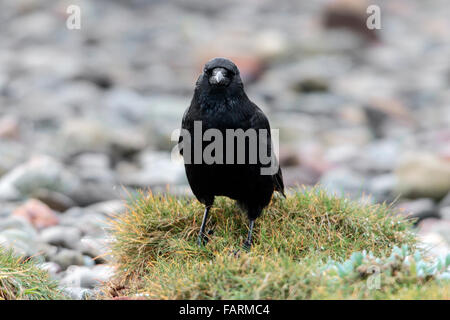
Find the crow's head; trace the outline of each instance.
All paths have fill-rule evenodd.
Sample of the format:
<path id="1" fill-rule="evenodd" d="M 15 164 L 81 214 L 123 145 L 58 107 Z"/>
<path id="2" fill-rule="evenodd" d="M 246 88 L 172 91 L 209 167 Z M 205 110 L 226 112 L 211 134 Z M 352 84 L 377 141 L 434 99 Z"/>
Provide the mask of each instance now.
<path id="1" fill-rule="evenodd" d="M 226 92 L 230 93 L 243 88 L 242 81 L 240 77 L 239 69 L 237 67 L 233 62 L 225 58 L 214 58 L 205 64 L 203 71 L 203 73 L 200 77 L 197 84 L 207 91 L 222 92 Z"/>

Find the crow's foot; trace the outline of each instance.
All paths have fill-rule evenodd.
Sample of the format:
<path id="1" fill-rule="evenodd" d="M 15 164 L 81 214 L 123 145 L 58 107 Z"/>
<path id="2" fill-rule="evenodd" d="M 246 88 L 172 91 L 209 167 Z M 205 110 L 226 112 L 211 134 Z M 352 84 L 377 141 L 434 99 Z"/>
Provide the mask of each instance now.
<path id="1" fill-rule="evenodd" d="M 245 241 L 243 245 L 243 249 L 247 252 L 249 252 L 251 248 L 252 244 L 250 242 L 246 241 Z"/>
<path id="2" fill-rule="evenodd" d="M 251 243 L 250 245 L 247 241 L 243 243 L 242 250 L 246 252 L 249 252 L 251 248 Z M 233 254 L 234 257 L 239 258 L 241 253 L 241 249 L 238 249 L 234 251 Z"/>
<path id="3" fill-rule="evenodd" d="M 202 233 L 203 234 L 199 234 L 197 242 L 199 246 L 203 246 L 207 244 L 209 240 L 209 236 L 213 235 L 214 234 L 214 230 L 212 229 L 210 229 L 206 234 Z"/>
<path id="4" fill-rule="evenodd" d="M 200 234 L 198 237 L 197 244 L 198 242 L 198 246 L 203 246 L 207 244 L 209 240 L 208 236 L 205 234 Z"/>

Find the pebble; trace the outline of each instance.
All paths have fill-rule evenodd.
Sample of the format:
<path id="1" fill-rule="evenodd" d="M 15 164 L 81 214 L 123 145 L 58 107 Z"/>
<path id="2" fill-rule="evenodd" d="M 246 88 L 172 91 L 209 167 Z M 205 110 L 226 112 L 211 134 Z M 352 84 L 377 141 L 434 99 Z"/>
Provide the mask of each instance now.
<path id="1" fill-rule="evenodd" d="M 376 175 L 371 179 L 369 183 L 369 187 L 370 193 L 374 195 L 378 202 L 392 201 L 394 197 L 394 191 L 397 184 L 397 179 L 395 175 L 391 173 Z"/>
<path id="2" fill-rule="evenodd" d="M 446 207 L 442 207 L 439 211 L 439 216 L 443 219 L 450 221 L 450 206 Z"/>
<path id="3" fill-rule="evenodd" d="M 18 166 L 8 173 L 0 178 L 0 199 L 8 200 L 10 199 L 14 200 L 33 195 L 33 192 L 42 189 L 46 189 L 59 192 L 63 194 L 70 194 L 80 186 L 80 180 L 73 174 L 66 170 L 62 164 L 49 156 L 37 156 L 23 164 Z"/>
<path id="4" fill-rule="evenodd" d="M 70 287 L 62 286 L 62 288 L 67 295 L 72 299 L 77 300 L 88 300 L 94 296 L 96 294 L 91 290 L 79 287 Z"/>
<path id="5" fill-rule="evenodd" d="M 338 196 L 343 196 L 347 197 L 358 198 L 368 191 L 368 182 L 364 178 L 364 177 L 357 173 L 349 170 L 345 168 L 336 168 L 338 169 L 331 170 L 325 173 L 320 179 L 320 184 L 331 194 Z"/>
<path id="6" fill-rule="evenodd" d="M 143 188 L 179 184 L 185 182 L 184 164 L 178 164 L 173 162 L 170 157 L 170 154 L 161 152 L 152 152 L 148 151 L 139 155 L 139 161 L 140 167 L 132 171 L 119 172 L 121 178 L 120 179 L 123 184 L 130 186 Z"/>
<path id="7" fill-rule="evenodd" d="M 97 203 L 89 206 L 84 209 L 86 210 L 102 214 L 106 216 L 118 214 L 125 212 L 126 208 L 126 204 L 124 200 L 113 200 L 109 201 L 106 201 Z"/>
<path id="8" fill-rule="evenodd" d="M 420 222 L 419 227 L 419 234 L 438 234 L 444 238 L 446 245 L 450 245 L 450 233 L 447 231 L 450 230 L 450 221 L 433 218 L 428 218 Z"/>
<path id="9" fill-rule="evenodd" d="M 450 192 L 439 202 L 439 206 L 442 207 L 450 207 Z"/>
<path id="10" fill-rule="evenodd" d="M 12 248 L 17 254 L 21 256 L 28 257 L 32 256 L 37 253 L 37 246 L 36 242 L 37 238 L 37 233 L 33 226 L 28 222 L 28 220 L 22 217 L 11 216 L 6 218 L 0 219 L 0 245 L 7 248 Z"/>
<path id="11" fill-rule="evenodd" d="M 106 263 L 110 257 L 107 253 L 108 253 L 108 244 L 107 240 L 103 237 L 97 237 L 97 238 L 86 236 L 81 239 L 80 244 L 80 249 L 82 253 L 90 257 L 95 260 L 95 263 Z"/>
<path id="12" fill-rule="evenodd" d="M 91 289 L 108 280 L 112 275 L 114 270 L 112 267 L 104 265 L 99 265 L 91 268 L 82 266 L 72 266 L 66 270 L 65 275 L 60 282 L 61 285 L 72 287 L 79 287 Z"/>
<path id="13" fill-rule="evenodd" d="M 1 246 L 9 249 L 13 249 L 18 256 L 25 257 L 30 257 L 34 255 L 37 251 L 34 242 L 35 239 L 27 233 L 22 230 L 16 229 L 8 229 L 0 232 L 0 244 Z"/>
<path id="14" fill-rule="evenodd" d="M 423 198 L 410 201 L 402 201 L 395 206 L 400 209 L 402 213 L 413 218 L 417 218 L 419 223 L 422 219 L 433 218 L 439 218 L 439 214 L 436 206 L 433 200 L 428 198 Z"/>
<path id="15" fill-rule="evenodd" d="M 450 162 L 443 159 L 431 153 L 412 152 L 404 155 L 395 171 L 398 179 L 397 191 L 405 197 L 429 197 L 437 199 L 444 197 L 450 191 Z"/>
<path id="16" fill-rule="evenodd" d="M 0 139 L 18 139 L 20 135 L 20 128 L 18 118 L 11 116 L 0 117 Z"/>
<path id="17" fill-rule="evenodd" d="M 61 268 L 63 270 L 64 270 L 73 265 L 76 265 L 81 266 L 85 264 L 85 260 L 83 255 L 80 252 L 73 250 L 62 248 L 56 252 L 56 254 L 49 256 L 49 260 L 54 262 L 58 264 Z"/>
<path id="18" fill-rule="evenodd" d="M 431 233 L 427 233 L 419 234 L 418 239 L 419 240 L 418 244 L 418 248 L 422 249 L 429 254 L 433 255 L 437 257 L 444 256 L 450 252 L 450 247 L 443 236 L 437 233 Z"/>
<path id="19" fill-rule="evenodd" d="M 41 268 L 49 273 L 53 278 L 57 278 L 58 273 L 61 272 L 61 268 L 57 263 L 53 262 L 47 262 L 37 265 Z"/>
<path id="20" fill-rule="evenodd" d="M 0 139 L 0 155 L 1 153 L 0 162 L 0 177 L 8 172 L 21 163 L 25 161 L 28 154 L 27 148 L 21 144 L 17 141 L 13 141 Z"/>
<path id="21" fill-rule="evenodd" d="M 366 27 L 367 16 L 366 9 L 369 7 L 370 3 L 363 0 L 337 0 L 328 3 L 323 13 L 324 25 L 328 28 L 346 28 L 362 36 L 368 40 L 373 41 L 377 40 L 379 36 L 376 29 L 370 29 Z"/>
<path id="22" fill-rule="evenodd" d="M 45 228 L 59 224 L 59 218 L 57 214 L 53 211 L 45 204 L 38 200 L 34 199 L 30 199 L 24 204 L 13 211 L 11 215 L 23 217 L 29 221 L 35 228 L 40 229 Z"/>
<path id="23" fill-rule="evenodd" d="M 79 246 L 79 242 L 81 238 L 82 233 L 79 229 L 75 227 L 65 226 L 55 226 L 44 229 L 40 234 L 40 240 L 49 244 L 57 246 L 76 250 Z"/>

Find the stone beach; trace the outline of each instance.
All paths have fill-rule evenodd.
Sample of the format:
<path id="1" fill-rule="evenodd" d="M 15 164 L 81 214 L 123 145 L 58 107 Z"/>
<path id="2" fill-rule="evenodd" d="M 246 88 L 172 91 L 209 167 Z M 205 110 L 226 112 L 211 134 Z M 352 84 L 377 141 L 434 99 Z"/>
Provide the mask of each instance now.
<path id="1" fill-rule="evenodd" d="M 0 200 L 0 245 L 13 248 L 24 257 L 35 256 L 46 270 L 76 299 L 90 298 L 100 282 L 107 281 L 113 272 L 108 255 L 108 216 L 125 211 L 125 200 L 139 188 L 191 196 L 182 164 L 171 160 L 172 132 L 180 126 L 182 116 L 191 99 L 195 82 L 204 62 L 215 56 L 226 56 L 235 61 L 241 71 L 248 96 L 261 107 L 271 120 L 272 128 L 280 131 L 280 161 L 287 187 L 322 185 L 328 192 L 361 201 L 394 203 L 400 213 L 417 217 L 416 230 L 424 248 L 436 256 L 450 251 L 450 1 L 394 0 L 370 1 L 382 7 L 381 30 L 369 30 L 354 21 L 366 20 L 368 2 L 363 0 L 319 1 L 222 1 L 216 4 L 196 0 L 152 1 L 135 0 L 61 1 L 16 0 L 2 3 L 0 13 Z M 66 9 L 69 4 L 79 5 L 82 14 L 80 31 L 66 29 Z"/>

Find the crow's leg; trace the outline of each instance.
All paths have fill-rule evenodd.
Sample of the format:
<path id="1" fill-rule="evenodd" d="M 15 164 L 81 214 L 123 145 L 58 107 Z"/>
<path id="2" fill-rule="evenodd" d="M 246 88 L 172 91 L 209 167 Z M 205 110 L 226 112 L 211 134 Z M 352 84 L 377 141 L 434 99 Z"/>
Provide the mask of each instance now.
<path id="1" fill-rule="evenodd" d="M 252 233 L 255 221 L 255 219 L 250 219 L 249 226 L 249 230 L 247 238 L 245 242 L 244 243 L 244 249 L 246 250 L 250 250 L 252 242 Z"/>
<path id="2" fill-rule="evenodd" d="M 198 237 L 198 245 L 201 246 L 207 243 L 208 242 L 208 238 L 206 234 L 205 233 L 205 227 L 207 220 L 209 211 L 211 207 L 211 205 L 206 205 L 204 214 L 203 218 L 202 223 Z"/>

